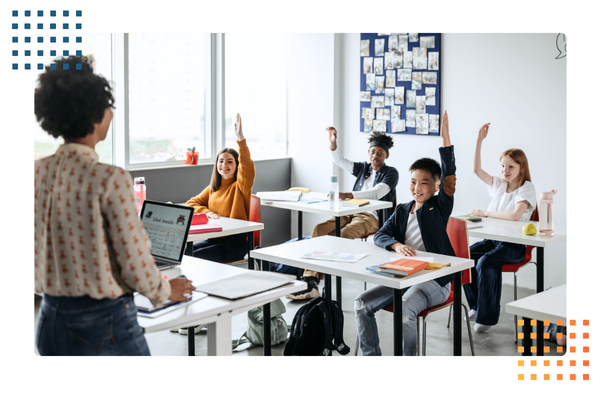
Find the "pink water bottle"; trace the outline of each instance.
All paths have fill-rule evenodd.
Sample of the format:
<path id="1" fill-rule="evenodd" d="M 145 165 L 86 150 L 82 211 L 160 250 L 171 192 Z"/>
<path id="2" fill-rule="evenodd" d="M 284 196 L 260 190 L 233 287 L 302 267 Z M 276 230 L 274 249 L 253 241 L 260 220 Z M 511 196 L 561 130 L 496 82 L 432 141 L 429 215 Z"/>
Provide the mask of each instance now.
<path id="1" fill-rule="evenodd" d="M 145 178 L 141 177 L 139 177 L 134 179 L 134 192 L 138 214 L 140 213 L 144 202 L 146 198 L 146 191 Z"/>
<path id="2" fill-rule="evenodd" d="M 554 189 L 549 192 L 542 192 L 540 197 L 539 216 L 539 228 L 540 236 L 553 236 L 554 230 L 553 231 L 554 225 L 553 217 L 554 219 L 553 204 L 553 196 L 558 190 Z"/>

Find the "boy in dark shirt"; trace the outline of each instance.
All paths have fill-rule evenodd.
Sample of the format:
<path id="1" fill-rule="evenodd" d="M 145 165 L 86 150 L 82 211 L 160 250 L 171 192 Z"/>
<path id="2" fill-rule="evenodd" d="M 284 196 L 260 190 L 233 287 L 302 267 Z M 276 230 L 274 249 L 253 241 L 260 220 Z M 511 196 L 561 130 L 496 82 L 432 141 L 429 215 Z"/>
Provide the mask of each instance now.
<path id="1" fill-rule="evenodd" d="M 408 203 L 398 205 L 394 213 L 375 236 L 375 245 L 393 251 L 407 257 L 416 256 L 418 250 L 453 256 L 455 255 L 446 231 L 446 226 L 453 208 L 453 197 L 456 183 L 454 149 L 450 142 L 447 112 L 443 117 L 441 132 L 444 146 L 439 149 L 441 160 L 441 168 L 437 161 L 427 158 L 418 159 L 410 168 L 411 176 L 409 190 L 414 200 Z M 403 334 L 403 355 L 417 355 L 417 316 L 423 310 L 446 301 L 450 293 L 452 275 L 448 276 L 417 284 L 409 288 L 403 296 L 402 310 Z M 355 300 L 355 314 L 360 346 L 363 355 L 381 355 L 375 315 L 377 311 L 393 302 L 393 289 L 385 286 L 377 286 L 360 294 Z"/>

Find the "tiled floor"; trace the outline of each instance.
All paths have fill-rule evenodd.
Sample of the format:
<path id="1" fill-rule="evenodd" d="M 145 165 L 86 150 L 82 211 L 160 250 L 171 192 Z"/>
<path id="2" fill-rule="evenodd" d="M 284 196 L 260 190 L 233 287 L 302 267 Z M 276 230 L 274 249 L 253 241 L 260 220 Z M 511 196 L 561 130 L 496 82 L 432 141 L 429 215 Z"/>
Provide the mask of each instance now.
<path id="1" fill-rule="evenodd" d="M 476 356 L 518 356 L 517 346 L 515 342 L 514 323 L 513 316 L 502 312 L 498 324 L 485 333 L 478 333 L 472 330 Z M 429 315 L 427 322 L 427 356 L 451 356 L 453 351 L 452 340 L 452 323 L 447 329 L 448 313 L 448 308 Z M 344 314 L 344 340 L 351 349 L 349 356 L 354 354 L 356 343 L 356 326 L 353 309 L 353 298 L 363 290 L 364 283 L 348 279 L 343 279 L 343 292 L 342 307 Z M 152 355 L 157 356 L 187 356 L 187 336 L 166 331 L 145 334 Z M 392 313 L 382 311 L 377 314 L 377 321 L 381 339 L 381 348 L 384 355 L 393 355 L 392 332 Z M 232 339 L 238 339 L 248 327 L 246 313 L 233 317 L 232 330 Z M 282 298 L 287 310 L 283 318 L 291 325 L 295 312 L 308 301 L 293 301 Z M 232 354 L 236 356 L 262 356 L 263 347 L 245 344 Z M 207 355 L 207 338 L 205 333 L 195 334 L 196 355 Z M 462 350 L 463 356 L 471 356 L 466 324 L 463 320 L 462 327 Z M 502 306 L 503 311 L 506 303 L 512 301 L 513 293 L 513 285 L 503 285 Z M 283 355 L 284 343 L 272 348 L 272 355 L 277 356 Z M 533 294 L 534 290 L 524 289 L 518 289 L 519 298 Z M 556 343 L 547 341 L 545 346 L 550 346 L 551 355 L 556 355 Z M 39 306 L 39 298 L 36 297 L 34 318 L 36 322 Z M 333 356 L 340 356 L 336 351 Z"/>

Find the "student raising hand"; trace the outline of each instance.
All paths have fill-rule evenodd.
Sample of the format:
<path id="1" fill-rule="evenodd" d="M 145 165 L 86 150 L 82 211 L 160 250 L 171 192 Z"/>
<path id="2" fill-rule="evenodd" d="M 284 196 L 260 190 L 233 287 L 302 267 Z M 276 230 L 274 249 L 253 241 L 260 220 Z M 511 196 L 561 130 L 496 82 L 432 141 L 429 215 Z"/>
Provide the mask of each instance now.
<path id="1" fill-rule="evenodd" d="M 333 152 L 334 151 L 337 149 L 337 132 L 335 128 L 334 127 L 325 128 L 329 135 L 330 144 L 330 148 Z"/>
<path id="2" fill-rule="evenodd" d="M 236 140 L 241 141 L 245 139 L 243 134 L 241 118 L 238 112 L 236 115 L 235 129 L 235 133 L 238 139 Z"/>

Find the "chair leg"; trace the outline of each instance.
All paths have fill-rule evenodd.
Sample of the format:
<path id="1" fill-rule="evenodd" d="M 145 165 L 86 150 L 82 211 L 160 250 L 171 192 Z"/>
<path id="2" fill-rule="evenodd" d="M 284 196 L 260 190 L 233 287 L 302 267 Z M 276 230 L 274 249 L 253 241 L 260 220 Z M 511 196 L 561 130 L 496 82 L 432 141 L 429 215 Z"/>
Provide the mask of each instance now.
<path id="1" fill-rule="evenodd" d="M 423 327 L 423 331 L 422 340 L 423 344 L 422 345 L 423 348 L 422 353 L 423 356 L 426 356 L 426 321 L 427 317 L 423 318 L 423 324 L 422 322 Z"/>
<path id="2" fill-rule="evenodd" d="M 517 280 L 516 271 L 514 274 L 514 301 L 518 300 L 517 299 Z M 515 336 L 515 343 L 518 343 L 518 334 L 517 329 L 518 331 L 517 324 L 517 315 L 514 315 Z"/>
<path id="3" fill-rule="evenodd" d="M 452 312 L 453 307 L 449 307 L 449 313 L 447 327 L 448 329 L 450 324 Z"/>
<path id="4" fill-rule="evenodd" d="M 474 344 L 472 336 L 471 328 L 470 327 L 470 323 L 467 317 L 466 323 L 469 337 L 470 345 L 472 356 L 475 356 L 474 348 Z M 467 315 L 468 317 L 468 307 L 463 303 L 461 304 L 464 310 L 466 316 Z"/>
<path id="5" fill-rule="evenodd" d="M 417 316 L 417 355 L 421 357 L 422 351 L 422 344 L 423 340 L 422 339 L 421 326 L 423 323 L 423 317 L 419 316 Z"/>

